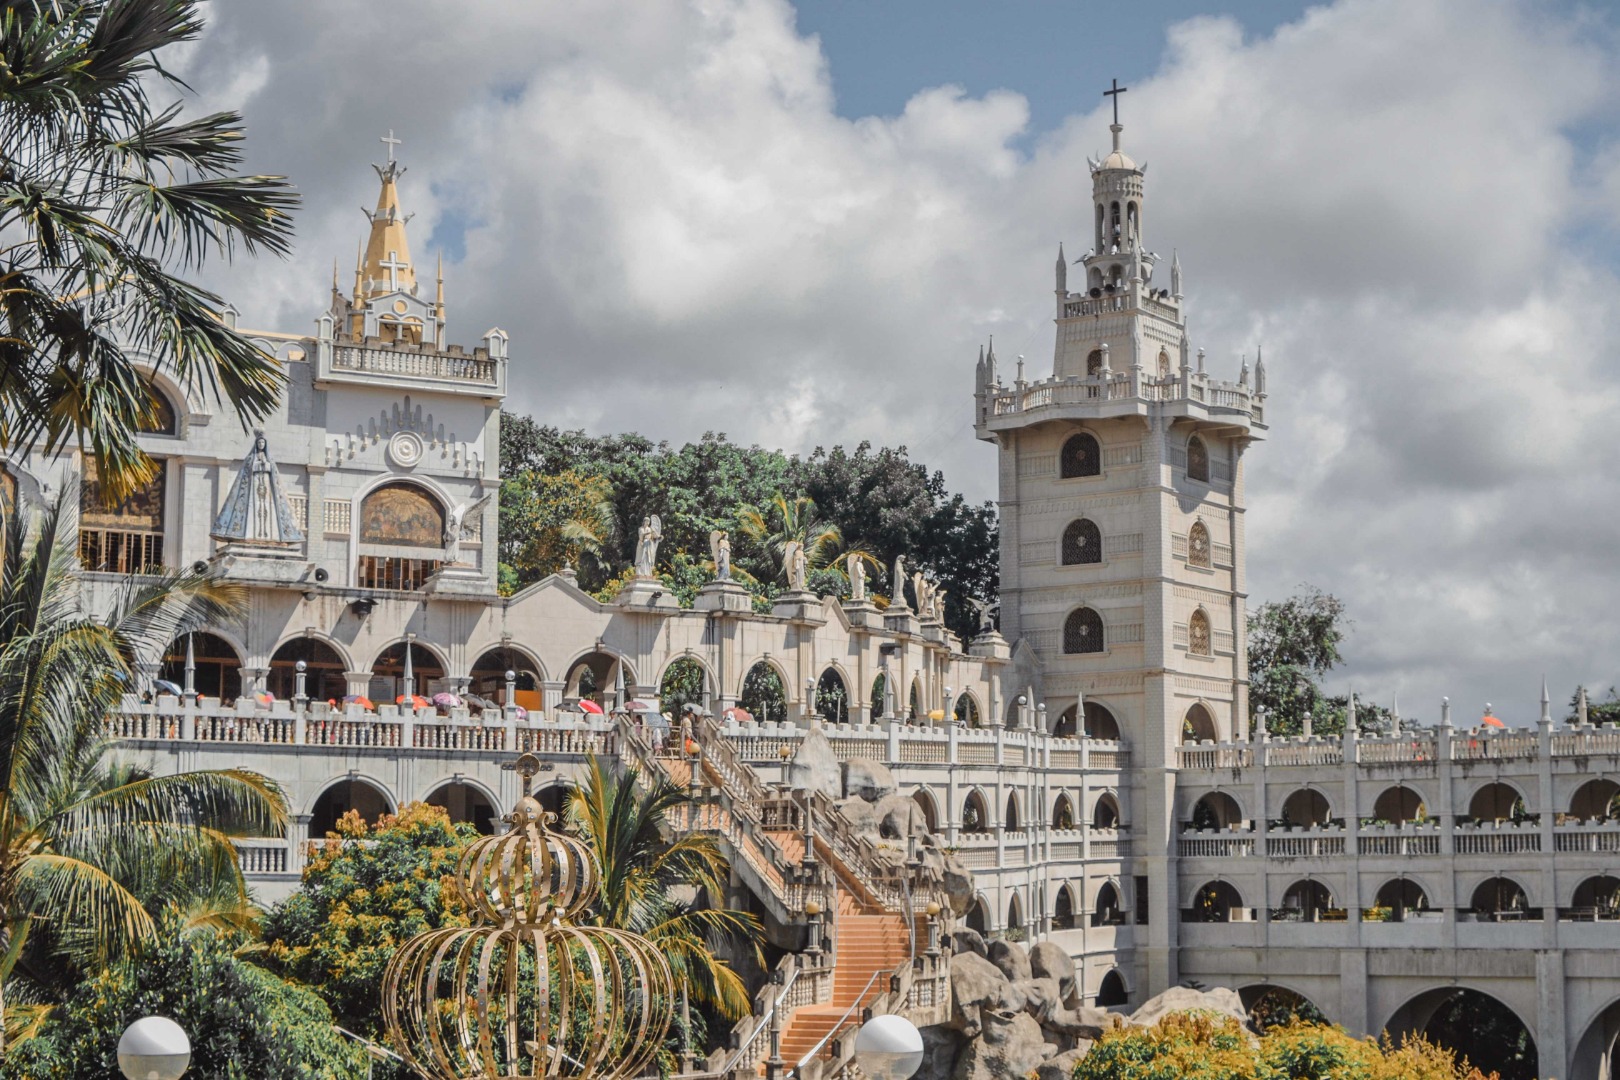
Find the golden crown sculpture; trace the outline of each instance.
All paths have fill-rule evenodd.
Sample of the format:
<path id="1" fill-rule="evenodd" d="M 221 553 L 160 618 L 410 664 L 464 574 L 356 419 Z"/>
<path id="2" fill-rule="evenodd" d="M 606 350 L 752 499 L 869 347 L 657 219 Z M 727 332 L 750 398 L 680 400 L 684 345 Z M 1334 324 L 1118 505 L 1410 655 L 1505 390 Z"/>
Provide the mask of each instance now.
<path id="1" fill-rule="evenodd" d="M 571 924 L 598 894 L 597 870 L 584 842 L 547 829 L 548 815 L 528 792 L 539 759 L 526 753 L 517 760 L 525 792 L 506 819 L 511 831 L 475 842 L 461 855 L 455 887 L 477 919 L 472 927 L 429 930 L 404 943 L 385 972 L 382 1003 L 391 1042 L 420 1074 L 445 1080 L 623 1080 L 640 1075 L 662 1045 L 673 1017 L 674 979 L 666 959 L 646 938 L 628 931 Z"/>

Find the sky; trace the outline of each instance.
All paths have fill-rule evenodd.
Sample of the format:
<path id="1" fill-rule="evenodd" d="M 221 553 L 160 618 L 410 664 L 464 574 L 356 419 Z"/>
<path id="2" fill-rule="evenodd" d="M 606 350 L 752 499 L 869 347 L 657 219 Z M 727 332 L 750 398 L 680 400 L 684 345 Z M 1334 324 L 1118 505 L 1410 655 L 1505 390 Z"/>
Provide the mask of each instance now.
<path id="1" fill-rule="evenodd" d="M 473 344 L 494 324 L 512 334 L 509 407 L 561 426 L 687 442 L 708 431 L 796 453 L 839 443 L 901 444 L 973 499 L 993 498 L 995 452 L 971 434 L 973 361 L 991 334 L 1006 368 L 1021 353 L 1037 378 L 1051 369 L 1051 264 L 1060 240 L 1082 252 L 1090 207 L 1086 156 L 1109 143 L 1103 89 L 1119 78 L 1126 150 L 1147 164 L 1146 242 L 1182 259 L 1192 337 L 1219 378 L 1265 348 L 1270 432 L 1246 454 L 1251 606 L 1313 584 L 1344 599 L 1354 625 L 1330 682 L 1431 722 L 1446 694 L 1463 722 L 1491 703 L 1510 724 L 1533 723 L 1545 674 L 1560 718 L 1577 682 L 1602 690 L 1620 681 L 1620 621 L 1616 617 L 1620 485 L 1610 421 L 1619 405 L 1620 23 L 1609 7 L 1560 2 L 1353 0 L 1324 4 L 872 3 L 867 0 L 482 0 L 474 5 L 417 0 L 214 0 L 203 38 L 168 60 L 192 87 L 190 108 L 243 111 L 252 169 L 290 175 L 304 196 L 295 256 L 216 267 L 212 280 L 257 328 L 307 329 L 324 304 L 334 258 L 348 277 L 389 128 L 404 140 L 401 191 L 419 264 L 444 252 L 451 339 Z"/>

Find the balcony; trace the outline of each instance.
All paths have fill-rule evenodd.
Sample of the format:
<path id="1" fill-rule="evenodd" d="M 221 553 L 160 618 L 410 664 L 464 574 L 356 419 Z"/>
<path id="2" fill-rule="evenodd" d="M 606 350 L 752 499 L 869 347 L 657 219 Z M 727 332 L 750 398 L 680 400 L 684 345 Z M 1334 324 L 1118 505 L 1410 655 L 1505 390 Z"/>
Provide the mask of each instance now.
<path id="1" fill-rule="evenodd" d="M 1214 419 L 1264 429 L 1265 395 L 1244 384 L 1214 380 L 1199 372 L 1159 379 L 1146 377 L 1137 369 L 1102 376 L 1078 377 L 982 388 L 978 398 L 978 431 L 982 439 L 994 432 L 1045 420 L 1118 417 L 1156 412 L 1207 420 Z"/>

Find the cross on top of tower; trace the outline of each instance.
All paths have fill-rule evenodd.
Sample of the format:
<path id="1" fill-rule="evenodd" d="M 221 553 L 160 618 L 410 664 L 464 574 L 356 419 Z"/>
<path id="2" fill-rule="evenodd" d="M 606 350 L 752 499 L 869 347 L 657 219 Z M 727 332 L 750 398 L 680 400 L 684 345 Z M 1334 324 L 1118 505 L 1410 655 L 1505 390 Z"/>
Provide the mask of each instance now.
<path id="1" fill-rule="evenodd" d="M 387 160 L 389 164 L 393 164 L 395 159 L 394 154 L 395 147 L 402 144 L 403 140 L 394 137 L 393 129 L 389 129 L 387 135 L 378 140 L 387 146 Z M 1116 107 L 1116 123 L 1117 121 L 1117 105 Z"/>
<path id="2" fill-rule="evenodd" d="M 1129 89 L 1119 85 L 1117 78 L 1112 78 L 1112 88 L 1103 92 L 1103 96 L 1112 98 L 1113 108 L 1113 125 L 1119 125 L 1119 107 L 1118 95 L 1125 92 Z"/>

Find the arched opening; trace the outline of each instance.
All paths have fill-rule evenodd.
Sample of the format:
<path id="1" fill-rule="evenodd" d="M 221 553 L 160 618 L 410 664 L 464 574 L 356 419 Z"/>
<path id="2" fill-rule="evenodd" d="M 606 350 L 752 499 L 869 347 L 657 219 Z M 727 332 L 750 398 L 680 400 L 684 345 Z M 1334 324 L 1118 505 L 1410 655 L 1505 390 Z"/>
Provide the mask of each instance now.
<path id="1" fill-rule="evenodd" d="M 709 699 L 707 673 L 702 664 L 692 657 L 683 657 L 673 661 L 665 669 L 659 683 L 659 709 L 675 719 L 683 715 L 688 705 L 699 711 L 707 710 Z"/>
<path id="2" fill-rule="evenodd" d="M 497 705 L 516 705 L 535 713 L 542 709 L 541 676 L 538 664 L 525 653 L 509 646 L 486 650 L 474 663 L 469 673 L 469 692 L 474 696 Z M 506 671 L 514 672 L 513 701 L 506 701 Z"/>
<path id="3" fill-rule="evenodd" d="M 184 689 L 190 687 L 200 696 L 218 698 L 225 702 L 233 701 L 241 695 L 241 659 L 231 644 L 219 636 L 204 632 L 197 632 L 178 638 L 169 645 L 159 677 Z M 191 683 L 187 683 L 188 638 L 192 668 Z"/>
<path id="4" fill-rule="evenodd" d="M 567 823 L 567 809 L 573 787 L 565 781 L 558 781 L 535 791 L 535 797 L 544 812 L 553 815 L 554 827 L 560 828 Z"/>
<path id="5" fill-rule="evenodd" d="M 1617 1059 L 1617 1044 L 1620 1040 L 1620 1000 L 1610 1004 L 1593 1019 L 1574 1046 L 1569 1073 L 1570 1077 L 1587 1077 L 1612 1080 L 1620 1068 L 1620 1063 Z"/>
<path id="6" fill-rule="evenodd" d="M 1272 912 L 1272 920 L 1277 921 L 1293 921 L 1316 922 L 1321 920 L 1323 913 L 1335 907 L 1332 893 L 1323 882 L 1305 878 L 1294 883 L 1284 893 L 1281 908 Z"/>
<path id="7" fill-rule="evenodd" d="M 1200 608 L 1194 611 L 1189 618 L 1188 627 L 1188 651 L 1191 656 L 1212 656 L 1212 642 L 1209 616 Z"/>
<path id="8" fill-rule="evenodd" d="M 1118 804 L 1114 795 L 1110 793 L 1105 793 L 1098 798 L 1093 809 L 1091 827 L 1098 830 L 1117 830 L 1120 826 L 1121 815 Z"/>
<path id="9" fill-rule="evenodd" d="M 830 722 L 839 723 L 847 723 L 849 719 L 848 691 L 842 675 L 835 668 L 829 667 L 822 674 L 817 684 L 816 695 L 816 713 Z"/>
<path id="10" fill-rule="evenodd" d="M 880 672 L 874 679 L 871 687 L 870 696 L 871 707 L 874 717 L 879 716 L 887 717 L 892 716 L 895 703 L 890 702 L 887 697 L 888 681 L 886 673 Z"/>
<path id="11" fill-rule="evenodd" d="M 977 899 L 967 915 L 965 921 L 967 928 L 982 934 L 988 933 L 989 918 L 987 904 L 982 896 Z"/>
<path id="12" fill-rule="evenodd" d="M 293 700 L 297 694 L 297 665 L 301 660 L 305 665 L 304 694 L 312 701 L 341 701 L 347 693 L 346 665 L 334 648 L 320 638 L 300 637 L 284 642 L 271 657 L 265 688 L 278 699 Z"/>
<path id="13" fill-rule="evenodd" d="M 1374 906 L 1386 912 L 1386 921 L 1403 922 L 1408 914 L 1430 910 L 1430 902 L 1425 892 L 1417 882 L 1404 878 L 1398 878 L 1382 884 L 1375 897 Z"/>
<path id="14" fill-rule="evenodd" d="M 406 481 L 394 481 L 376 488 L 362 499 L 357 533 L 360 549 L 357 565 L 357 584 L 364 589 L 393 590 L 418 590 L 441 566 L 446 530 L 445 508 L 435 496 L 420 485 Z M 423 555 L 404 556 L 382 551 L 366 551 L 368 547 L 422 549 Z"/>
<path id="15" fill-rule="evenodd" d="M 1192 906 L 1183 911 L 1183 921 L 1198 923 L 1223 923 L 1234 921 L 1234 915 L 1239 920 L 1246 920 L 1247 911 L 1241 896 L 1232 884 L 1222 879 L 1205 883 L 1194 895 Z"/>
<path id="16" fill-rule="evenodd" d="M 1606 820 L 1620 817 L 1620 784 L 1606 778 L 1597 778 L 1588 781 L 1578 788 L 1571 800 L 1569 815 L 1580 820 Z"/>
<path id="17" fill-rule="evenodd" d="M 325 789 L 316 800 L 311 810 L 308 835 L 311 840 L 318 840 L 335 831 L 337 820 L 347 813 L 354 811 L 369 825 L 375 825 L 382 815 L 392 812 L 392 804 L 386 793 L 368 781 L 356 778 L 345 778 Z"/>
<path id="18" fill-rule="evenodd" d="M 1376 820 L 1396 824 L 1424 821 L 1427 817 L 1425 805 L 1419 793 L 1411 788 L 1398 786 L 1386 789 L 1374 801 L 1373 816 Z"/>
<path id="19" fill-rule="evenodd" d="M 1089 351 L 1087 358 L 1087 377 L 1096 377 L 1101 373 L 1103 356 L 1102 350 L 1100 348 Z"/>
<path id="20" fill-rule="evenodd" d="M 1158 355 L 1158 377 L 1162 380 L 1167 379 L 1171 376 L 1172 370 L 1171 360 L 1167 350 L 1161 349 Z"/>
<path id="21" fill-rule="evenodd" d="M 1059 930 L 1075 929 L 1077 925 L 1075 912 L 1076 908 L 1072 888 L 1066 884 L 1058 890 L 1054 903 L 1053 928 Z"/>
<path id="22" fill-rule="evenodd" d="M 1571 914 L 1573 918 L 1599 921 L 1609 921 L 1620 918 L 1620 878 L 1605 874 L 1587 878 L 1579 883 L 1573 893 Z"/>
<path id="23" fill-rule="evenodd" d="M 442 785 L 433 791 L 425 801 L 430 805 L 444 808 L 453 823 L 469 823 L 482 835 L 494 835 L 498 815 L 495 807 L 489 798 L 479 789 L 465 782 L 454 781 Z"/>
<path id="24" fill-rule="evenodd" d="M 1016 794 L 1009 794 L 1005 805 L 1004 822 L 1004 829 L 1008 832 L 1022 832 L 1022 825 L 1021 818 Z"/>
<path id="25" fill-rule="evenodd" d="M 1469 816 L 1475 821 L 1522 821 L 1528 817 L 1522 796 L 1512 785 L 1499 781 L 1485 785 L 1474 794 L 1469 803 Z"/>
<path id="26" fill-rule="evenodd" d="M 1063 445 L 1060 456 L 1060 478 L 1076 478 L 1101 475 L 1100 445 L 1095 437 L 1086 431 L 1070 436 Z M 1100 369 L 1101 351 L 1093 351 L 1093 355 Z"/>
<path id="27" fill-rule="evenodd" d="M 966 727 L 977 728 L 981 726 L 982 722 L 978 706 L 975 700 L 971 695 L 964 693 L 958 696 L 954 706 L 953 713 L 956 721 Z"/>
<path id="28" fill-rule="evenodd" d="M 1539 918 L 1539 913 L 1530 907 L 1527 895 L 1519 884 L 1507 877 L 1493 877 L 1481 883 L 1474 889 L 1470 903 L 1470 910 L 1480 921 L 1514 921 Z"/>
<path id="29" fill-rule="evenodd" d="M 179 425 L 177 411 L 166 393 L 149 382 L 146 387 L 149 404 L 149 411 L 138 423 L 137 430 L 144 434 L 179 435 Z"/>
<path id="30" fill-rule="evenodd" d="M 1103 550 L 1100 528 L 1092 520 L 1083 518 L 1070 522 L 1065 529 L 1061 541 L 1060 560 L 1062 565 L 1098 564 L 1102 562 Z"/>
<path id="31" fill-rule="evenodd" d="M 1105 882 L 1099 890 L 1091 917 L 1091 926 L 1114 926 L 1123 925 L 1125 921 L 1117 888 L 1112 882 Z"/>
<path id="32" fill-rule="evenodd" d="M 935 799 L 931 793 L 920 788 L 911 795 L 912 800 L 918 807 L 926 827 L 931 834 L 939 831 L 938 818 L 938 808 Z"/>
<path id="33" fill-rule="evenodd" d="M 1090 700 L 1084 702 L 1084 722 L 1081 732 L 1085 737 L 1109 741 L 1118 741 L 1120 737 L 1119 726 L 1113 714 L 1105 707 Z M 1053 731 L 1054 737 L 1071 738 L 1077 734 L 1075 725 L 1076 705 L 1069 705 L 1059 716 Z"/>
<path id="34" fill-rule="evenodd" d="M 1212 557 L 1209 530 L 1202 521 L 1197 521 L 1190 528 L 1187 540 L 1189 565 L 1202 568 L 1210 568 L 1212 564 Z"/>
<path id="35" fill-rule="evenodd" d="M 564 678 L 564 698 L 571 701 L 590 700 L 605 708 L 613 704 L 612 700 L 621 671 L 627 697 L 633 692 L 632 688 L 638 684 L 634 671 L 617 656 L 603 650 L 597 650 L 580 657 L 571 664 Z"/>
<path id="36" fill-rule="evenodd" d="M 1183 719 L 1182 732 L 1182 744 L 1188 744 L 1217 741 L 1218 736 L 1214 720 L 1208 709 L 1201 703 L 1195 703 L 1187 711 Z"/>
<path id="37" fill-rule="evenodd" d="M 1203 439 L 1196 434 L 1189 438 L 1187 446 L 1187 463 L 1186 474 L 1188 479 L 1205 483 L 1209 482 L 1209 459 L 1207 447 Z"/>
<path id="38" fill-rule="evenodd" d="M 1075 829 L 1075 818 L 1071 801 L 1066 793 L 1060 793 L 1054 802 L 1051 820 L 1051 826 L 1053 830 L 1066 831 Z"/>
<path id="39" fill-rule="evenodd" d="M 987 807 L 982 794 L 976 790 L 969 793 L 965 799 L 963 805 L 961 830 L 963 833 L 978 834 L 987 833 L 989 829 Z"/>
<path id="40" fill-rule="evenodd" d="M 377 657 L 372 666 L 369 697 L 377 703 L 391 702 L 408 693 L 428 697 L 442 688 L 445 672 L 437 656 L 421 643 L 409 642 L 410 671 L 406 670 L 407 642 L 399 642 L 390 647 Z"/>
<path id="41" fill-rule="evenodd" d="M 1263 1033 L 1269 1029 L 1294 1023 L 1325 1024 L 1329 1022 L 1325 1015 L 1308 999 L 1294 991 L 1274 985 L 1262 984 L 1243 988 L 1239 992 L 1241 1000 L 1248 1011 L 1254 1026 Z"/>
<path id="42" fill-rule="evenodd" d="M 1022 931 L 1024 924 L 1022 905 L 1019 895 L 1014 891 L 1008 902 L 1004 929 L 1010 934 L 1016 934 Z"/>
<path id="43" fill-rule="evenodd" d="M 1100 289 L 1103 283 L 1102 271 L 1100 267 L 1094 266 L 1087 271 L 1087 284 L 1089 288 Z M 1098 207 L 1098 230 L 1100 235 L 1102 227 L 1102 209 Z"/>
<path id="44" fill-rule="evenodd" d="M 1188 825 L 1194 830 L 1227 830 L 1242 824 L 1244 819 L 1240 806 L 1231 795 L 1218 791 L 1205 794 L 1194 804 Z"/>
<path id="45" fill-rule="evenodd" d="M 923 703 L 922 690 L 920 678 L 913 678 L 908 700 L 908 711 L 907 716 L 911 723 L 916 723 L 925 716 L 927 711 Z"/>
<path id="46" fill-rule="evenodd" d="M 1071 612 L 1066 618 L 1063 631 L 1063 649 L 1066 654 L 1102 653 L 1105 647 L 1103 620 L 1095 610 L 1083 607 Z"/>
<path id="47" fill-rule="evenodd" d="M 1302 826 L 1308 828 L 1319 828 L 1327 825 L 1330 820 L 1331 810 L 1325 795 L 1313 789 L 1305 788 L 1291 793 L 1285 800 L 1282 807 L 1281 821 L 1284 826 Z"/>
<path id="48" fill-rule="evenodd" d="M 772 664 L 763 660 L 755 663 L 744 678 L 738 704 L 760 722 L 783 721 L 787 718 L 787 704 L 785 687 L 779 674 Z"/>
<path id="49" fill-rule="evenodd" d="M 1095 1000 L 1096 1006 L 1100 1008 L 1116 1008 L 1128 1005 L 1129 997 L 1124 981 L 1118 970 L 1114 969 L 1107 972 L 1100 981 Z"/>
<path id="50" fill-rule="evenodd" d="M 1385 1029 L 1397 1046 L 1403 1037 L 1419 1034 L 1461 1057 L 1495 1071 L 1502 1080 L 1535 1080 L 1539 1073 L 1537 1050 L 1527 1028 L 1514 1011 L 1490 994 L 1468 988 L 1444 987 L 1418 995 L 1396 1010 Z"/>

